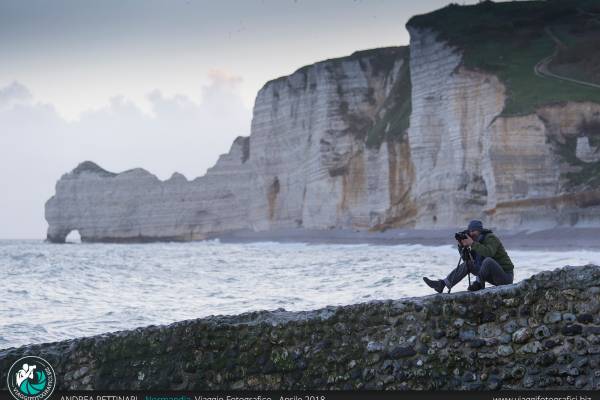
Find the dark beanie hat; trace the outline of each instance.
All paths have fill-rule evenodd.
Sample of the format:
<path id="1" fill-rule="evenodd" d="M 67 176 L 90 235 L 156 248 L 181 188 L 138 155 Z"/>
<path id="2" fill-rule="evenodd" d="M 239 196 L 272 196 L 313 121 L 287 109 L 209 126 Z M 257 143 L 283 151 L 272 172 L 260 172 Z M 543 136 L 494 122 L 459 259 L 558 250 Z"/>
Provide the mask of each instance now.
<path id="1" fill-rule="evenodd" d="M 483 225 L 481 221 L 477 220 L 473 220 L 469 222 L 468 226 L 468 230 L 477 230 L 482 231 L 483 229 Z"/>

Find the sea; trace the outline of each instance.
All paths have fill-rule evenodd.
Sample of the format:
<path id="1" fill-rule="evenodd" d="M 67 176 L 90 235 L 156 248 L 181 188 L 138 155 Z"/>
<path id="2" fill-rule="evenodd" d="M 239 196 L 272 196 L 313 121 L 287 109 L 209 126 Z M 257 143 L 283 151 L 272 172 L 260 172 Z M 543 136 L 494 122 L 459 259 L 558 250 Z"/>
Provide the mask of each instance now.
<path id="1" fill-rule="evenodd" d="M 221 314 L 229 315 L 258 310 L 310 310 L 332 305 L 340 305 L 431 294 L 432 290 L 423 283 L 422 277 L 444 277 L 458 262 L 457 248 L 451 244 L 440 246 L 356 244 L 314 244 L 263 242 L 245 243 L 222 243 L 218 240 L 178 243 L 124 244 L 97 244 L 81 243 L 53 244 L 38 240 L 0 240 L 0 349 L 86 336 L 150 325 L 168 324 L 177 321 Z M 515 267 L 515 282 L 538 272 L 568 265 L 582 265 L 600 262 L 600 250 L 555 251 L 551 250 L 508 250 Z M 466 290 L 466 279 L 452 291 Z"/>

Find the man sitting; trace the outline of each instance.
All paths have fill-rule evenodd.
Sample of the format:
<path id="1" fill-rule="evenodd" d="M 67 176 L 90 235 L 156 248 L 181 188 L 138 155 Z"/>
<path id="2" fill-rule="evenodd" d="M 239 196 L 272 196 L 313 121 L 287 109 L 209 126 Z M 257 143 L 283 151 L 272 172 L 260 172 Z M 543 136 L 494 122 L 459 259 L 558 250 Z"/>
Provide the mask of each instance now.
<path id="1" fill-rule="evenodd" d="M 465 247 L 470 247 L 475 261 L 471 263 L 462 262 L 452 271 L 448 275 L 445 279 L 434 280 L 424 277 L 425 283 L 440 294 L 446 286 L 449 290 L 463 279 L 468 273 L 472 273 L 477 277 L 475 282 L 468 287 L 468 290 L 473 291 L 483 289 L 486 282 L 496 285 L 512 284 L 514 278 L 513 271 L 514 267 L 504 247 L 498 238 L 493 234 L 491 230 L 483 229 L 482 221 L 474 220 L 468 224 L 468 234 L 466 239 L 461 240 L 461 245 Z"/>

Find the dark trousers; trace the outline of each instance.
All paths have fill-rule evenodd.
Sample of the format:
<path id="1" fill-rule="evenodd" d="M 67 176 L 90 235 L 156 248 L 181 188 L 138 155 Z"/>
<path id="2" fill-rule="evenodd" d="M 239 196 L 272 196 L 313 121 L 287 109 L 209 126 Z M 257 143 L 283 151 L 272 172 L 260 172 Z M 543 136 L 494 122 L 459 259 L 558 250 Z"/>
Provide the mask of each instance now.
<path id="1" fill-rule="evenodd" d="M 502 268 L 492 257 L 486 257 L 479 266 L 474 263 L 470 263 L 471 267 L 467 267 L 466 263 L 459 264 L 444 280 L 446 287 L 450 288 L 454 286 L 464 278 L 469 272 L 475 275 L 484 288 L 486 281 L 494 285 L 503 285 L 513 283 L 514 276 L 512 271 L 506 272 Z"/>

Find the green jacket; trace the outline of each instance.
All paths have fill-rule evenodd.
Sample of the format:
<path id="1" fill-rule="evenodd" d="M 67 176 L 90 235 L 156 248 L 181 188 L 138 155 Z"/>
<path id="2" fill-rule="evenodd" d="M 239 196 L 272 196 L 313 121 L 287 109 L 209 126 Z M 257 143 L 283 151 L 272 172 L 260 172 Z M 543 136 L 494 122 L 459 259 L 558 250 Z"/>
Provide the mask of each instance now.
<path id="1" fill-rule="evenodd" d="M 504 271 L 511 271 L 515 268 L 504 247 L 501 242 L 492 232 L 486 233 L 485 231 L 480 234 L 485 235 L 483 241 L 480 242 L 476 241 L 471 246 L 472 250 L 483 258 L 488 257 L 492 258 L 502 267 Z"/>

